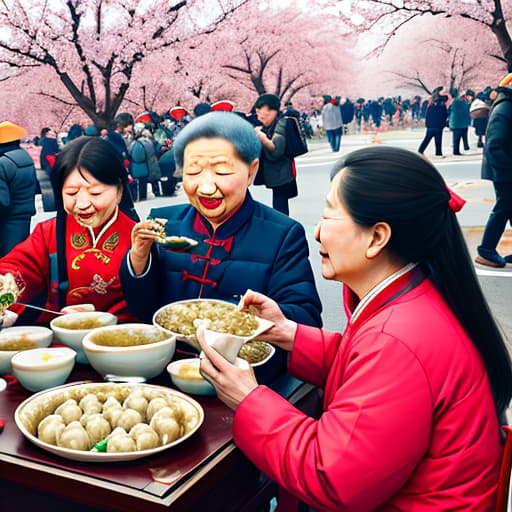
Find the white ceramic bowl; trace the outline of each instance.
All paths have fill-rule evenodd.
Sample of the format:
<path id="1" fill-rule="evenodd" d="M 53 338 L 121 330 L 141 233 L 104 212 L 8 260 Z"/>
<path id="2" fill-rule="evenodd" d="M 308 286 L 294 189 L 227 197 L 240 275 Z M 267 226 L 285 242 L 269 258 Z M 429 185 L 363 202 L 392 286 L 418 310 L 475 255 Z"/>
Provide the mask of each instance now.
<path id="1" fill-rule="evenodd" d="M 77 352 L 77 357 L 76 359 L 78 363 L 88 363 L 87 358 L 82 348 L 82 341 L 85 335 L 94 329 L 103 326 L 112 325 L 117 323 L 117 317 L 111 313 L 94 311 L 92 312 L 82 312 L 70 313 L 55 318 L 50 322 L 50 326 L 54 334 L 57 341 L 71 348 Z M 83 324 L 87 325 L 88 322 L 92 326 L 83 328 L 76 328 L 77 325 Z"/>
<path id="2" fill-rule="evenodd" d="M 53 337 L 53 332 L 48 328 L 40 326 L 17 326 L 4 329 L 0 331 L 0 374 L 8 374 L 12 372 L 11 360 L 14 355 L 19 352 L 28 349 L 16 350 L 5 350 L 2 348 L 8 346 L 7 343 L 16 342 L 20 342 L 30 348 L 37 348 L 48 347 L 52 341 Z"/>
<path id="3" fill-rule="evenodd" d="M 35 392 L 62 385 L 65 383 L 71 372 L 75 362 L 76 352 L 66 347 L 51 347 L 47 348 L 39 348 L 19 352 L 13 356 L 11 361 L 13 374 L 25 389 Z"/>
<path id="4" fill-rule="evenodd" d="M 188 394 L 208 396 L 212 396 L 216 394 L 215 388 L 208 381 L 203 378 L 199 372 L 200 358 L 188 358 L 174 361 L 167 365 L 167 370 L 174 385 L 182 391 Z"/>
<path id="5" fill-rule="evenodd" d="M 96 371 L 103 375 L 112 374 L 123 376 L 139 376 L 149 379 L 162 373 L 174 354 L 176 343 L 176 337 L 152 325 L 139 323 L 130 323 L 97 328 L 87 334 L 83 340 L 83 349 L 90 363 Z M 144 344 L 134 344 L 142 338 L 146 340 Z M 113 347 L 110 343 L 120 343 Z M 99 343 L 109 343 L 108 345 Z"/>

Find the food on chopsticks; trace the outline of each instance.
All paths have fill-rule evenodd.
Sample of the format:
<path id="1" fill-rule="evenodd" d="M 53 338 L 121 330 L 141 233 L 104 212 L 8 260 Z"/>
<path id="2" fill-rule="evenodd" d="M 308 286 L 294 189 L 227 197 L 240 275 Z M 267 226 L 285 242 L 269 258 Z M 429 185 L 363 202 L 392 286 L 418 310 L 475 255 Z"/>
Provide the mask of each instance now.
<path id="1" fill-rule="evenodd" d="M 155 241 L 159 244 L 168 249 L 179 252 L 184 252 L 196 246 L 199 243 L 195 240 L 185 236 L 167 236 L 165 227 L 169 219 L 154 218 L 149 220 L 153 221 L 151 231 L 157 234 L 158 236 Z"/>
<path id="2" fill-rule="evenodd" d="M 245 337 L 253 335 L 260 325 L 257 317 L 248 312 L 239 310 L 232 304 L 227 302 L 202 300 L 193 300 L 171 304 L 161 310 L 156 317 L 156 323 L 169 331 L 187 336 L 189 342 L 199 347 L 195 334 L 199 323 L 206 321 L 205 325 L 208 329 L 216 332 L 232 334 L 238 336 Z"/>
<path id="3" fill-rule="evenodd" d="M 41 441 L 56 446 L 73 450 L 86 451 L 90 450 L 109 453 L 131 452 L 151 449 L 174 442 L 194 429 L 199 421 L 198 411 L 187 401 L 176 395 L 148 390 L 144 386 L 135 388 L 123 387 L 113 387 L 111 392 L 105 391 L 81 393 L 79 388 L 63 391 L 57 403 L 42 397 L 25 410 L 23 419 L 24 423 Z"/>
<path id="4" fill-rule="evenodd" d="M 250 364 L 255 364 L 260 362 L 267 358 L 271 353 L 272 350 L 270 345 L 266 342 L 259 340 L 251 340 L 244 344 L 241 348 L 238 355 L 241 358 L 246 360 Z"/>

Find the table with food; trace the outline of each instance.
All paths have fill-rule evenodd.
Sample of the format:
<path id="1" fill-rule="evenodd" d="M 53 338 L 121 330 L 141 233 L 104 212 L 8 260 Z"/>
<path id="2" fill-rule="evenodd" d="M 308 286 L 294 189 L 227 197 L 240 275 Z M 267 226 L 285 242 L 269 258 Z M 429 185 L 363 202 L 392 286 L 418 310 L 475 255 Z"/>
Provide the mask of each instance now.
<path id="1" fill-rule="evenodd" d="M 155 313 L 152 325 L 139 323 L 118 324 L 115 315 L 93 310 L 87 305 L 63 313 L 57 312 L 48 326 L 17 325 L 0 328 L 0 373 L 3 377 L 0 395 L 0 419 L 4 428 L 0 435 L 0 478 L 3 497 L 14 489 L 26 507 L 40 505 L 43 499 L 58 507 L 73 503 L 87 510 L 164 510 L 171 506 L 176 510 L 251 510 L 268 497 L 265 493 L 270 485 L 234 445 L 231 433 L 233 412 L 215 397 L 215 389 L 200 373 L 196 329 L 201 325 L 208 334 L 204 339 L 234 364 L 263 366 L 273 357 L 274 347 L 256 338 L 270 325 L 264 320 L 225 301 L 197 299 L 168 304 Z M 293 403 L 307 402 L 312 388 L 285 374 L 270 385 Z M 17 298 L 16 282 L 10 279 L 0 284 L 0 320 Z M 176 350 L 176 340 L 185 341 L 189 351 Z"/>

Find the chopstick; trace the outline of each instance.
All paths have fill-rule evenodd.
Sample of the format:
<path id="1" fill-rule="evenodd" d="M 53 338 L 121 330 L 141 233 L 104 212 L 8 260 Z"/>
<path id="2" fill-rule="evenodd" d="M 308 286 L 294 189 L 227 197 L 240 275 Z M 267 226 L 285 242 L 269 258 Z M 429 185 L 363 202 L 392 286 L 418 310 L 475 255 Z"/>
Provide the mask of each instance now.
<path id="1" fill-rule="evenodd" d="M 64 315 L 65 313 L 52 310 L 37 306 L 34 305 L 21 302 L 18 301 L 17 304 L 23 305 L 23 306 L 34 309 L 50 313 L 56 315 Z"/>

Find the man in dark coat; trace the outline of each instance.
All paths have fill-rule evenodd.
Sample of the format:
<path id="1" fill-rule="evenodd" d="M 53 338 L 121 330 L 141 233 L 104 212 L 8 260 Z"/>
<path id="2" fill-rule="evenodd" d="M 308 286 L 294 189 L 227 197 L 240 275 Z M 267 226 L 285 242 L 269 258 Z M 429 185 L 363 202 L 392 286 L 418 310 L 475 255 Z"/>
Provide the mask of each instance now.
<path id="1" fill-rule="evenodd" d="M 8 253 L 13 247 L 27 238 L 30 232 L 31 217 L 36 213 L 35 204 L 35 197 L 37 186 L 37 181 L 34 163 L 27 151 L 20 147 L 20 140 L 26 136 L 26 130 L 8 121 L 3 121 L 0 125 L 0 258 Z"/>
<path id="2" fill-rule="evenodd" d="M 434 138 L 435 144 L 435 152 L 436 156 L 442 156 L 442 140 L 443 130 L 446 125 L 446 120 L 448 115 L 448 111 L 446 106 L 447 96 L 436 94 L 433 97 L 426 110 L 425 118 L 426 132 L 425 136 L 419 147 L 418 152 L 422 155 L 433 137 Z"/>
<path id="3" fill-rule="evenodd" d="M 496 248 L 508 221 L 512 226 L 512 76 L 511 72 L 500 83 L 496 99 L 493 104 L 488 123 L 482 165 L 482 178 L 492 180 L 496 198 L 496 202 L 487 222 L 481 244 L 477 249 L 478 255 L 475 261 L 480 264 L 495 267 L 503 267 L 508 263 L 512 263 L 512 254 L 503 257 L 497 253 Z"/>

